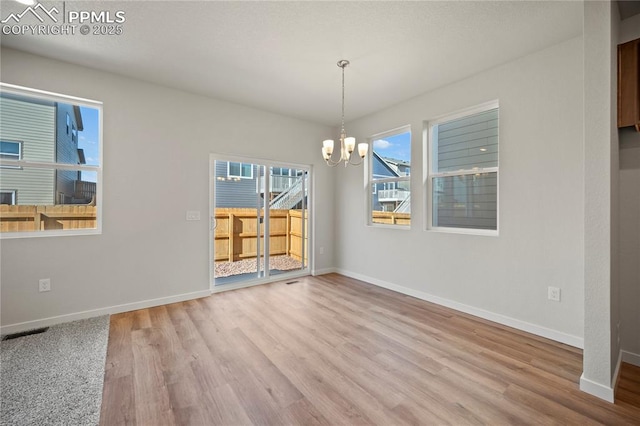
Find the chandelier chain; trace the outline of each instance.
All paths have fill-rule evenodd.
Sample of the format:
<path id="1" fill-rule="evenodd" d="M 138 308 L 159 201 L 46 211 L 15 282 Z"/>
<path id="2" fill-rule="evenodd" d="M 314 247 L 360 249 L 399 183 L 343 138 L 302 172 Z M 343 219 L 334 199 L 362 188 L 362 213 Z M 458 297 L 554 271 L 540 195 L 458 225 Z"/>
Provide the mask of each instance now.
<path id="1" fill-rule="evenodd" d="M 344 78 L 346 64 L 342 66 L 341 65 L 342 71 L 342 114 L 341 131 L 341 135 L 345 134 L 344 122 L 345 112 L 345 76 Z"/>

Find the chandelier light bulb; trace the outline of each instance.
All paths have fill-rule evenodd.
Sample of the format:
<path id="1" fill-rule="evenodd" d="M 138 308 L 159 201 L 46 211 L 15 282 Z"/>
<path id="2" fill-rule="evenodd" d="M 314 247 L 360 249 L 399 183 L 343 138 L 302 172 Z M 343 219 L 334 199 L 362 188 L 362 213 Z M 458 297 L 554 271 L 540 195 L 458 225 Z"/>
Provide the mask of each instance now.
<path id="1" fill-rule="evenodd" d="M 334 145 L 334 141 L 329 139 L 330 140 L 327 140 L 323 141 L 323 149 L 327 152 L 329 156 L 333 153 Z"/>
<path id="2" fill-rule="evenodd" d="M 368 143 L 359 143 L 358 146 L 358 152 L 360 157 L 364 159 L 368 151 Z"/>
<path id="3" fill-rule="evenodd" d="M 354 137 L 349 137 L 345 138 L 345 147 L 346 151 L 350 154 L 354 151 L 356 142 Z"/>

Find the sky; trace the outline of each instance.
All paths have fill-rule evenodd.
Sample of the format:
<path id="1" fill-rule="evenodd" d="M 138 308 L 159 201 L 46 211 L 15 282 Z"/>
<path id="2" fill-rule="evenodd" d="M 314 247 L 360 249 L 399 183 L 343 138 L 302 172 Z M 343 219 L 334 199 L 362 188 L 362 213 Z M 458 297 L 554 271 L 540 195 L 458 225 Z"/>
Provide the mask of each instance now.
<path id="1" fill-rule="evenodd" d="M 84 150 L 86 165 L 99 165 L 99 110 L 94 108 L 80 106 L 84 130 L 79 132 L 78 133 L 78 147 Z M 96 173 L 82 171 L 82 180 L 96 182 Z"/>
<path id="2" fill-rule="evenodd" d="M 399 134 L 378 139 L 373 142 L 375 152 L 380 156 L 410 162 L 411 152 L 411 134 L 409 132 Z"/>

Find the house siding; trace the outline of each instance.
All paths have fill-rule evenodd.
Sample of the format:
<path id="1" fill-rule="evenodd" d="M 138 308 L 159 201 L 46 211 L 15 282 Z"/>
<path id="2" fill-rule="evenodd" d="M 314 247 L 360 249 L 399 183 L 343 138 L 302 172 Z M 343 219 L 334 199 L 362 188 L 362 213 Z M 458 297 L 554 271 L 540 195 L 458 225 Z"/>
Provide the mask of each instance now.
<path id="1" fill-rule="evenodd" d="M 57 103 L 57 125 L 56 162 L 67 164 L 78 164 L 79 160 L 77 151 L 78 147 L 77 140 L 73 140 L 73 128 L 79 131 L 75 116 L 73 105 L 67 104 Z M 59 202 L 70 203 L 75 192 L 75 181 L 78 180 L 78 171 L 56 170 L 56 190 Z M 71 122 L 67 133 L 67 115 Z"/>
<path id="2" fill-rule="evenodd" d="M 498 110 L 495 109 L 461 119 L 438 125 L 437 147 L 438 151 L 438 172 L 452 171 L 474 167 L 498 167 Z M 480 147 L 488 150 L 483 152 L 478 151 Z"/>
<path id="3" fill-rule="evenodd" d="M 215 206 L 219 208 L 231 207 L 240 208 L 257 208 L 257 183 L 259 174 L 259 166 L 253 164 L 253 179 L 248 179 L 242 178 L 238 180 L 222 180 L 228 178 L 228 162 L 215 160 Z"/>
<path id="4" fill-rule="evenodd" d="M 0 101 L 0 140 L 22 142 L 22 159 L 28 161 L 37 161 L 52 162 L 55 158 L 55 144 L 56 112 L 54 104 L 25 102 L 17 99 L 2 97 Z M 1 168 L 0 173 L 0 190 L 16 190 L 16 204 L 24 205 L 43 204 L 54 204 L 54 170 L 24 168 L 20 169 Z"/>
<path id="5" fill-rule="evenodd" d="M 378 179 L 390 177 L 398 177 L 399 175 L 388 167 L 376 152 L 372 157 L 372 175 L 373 179 Z M 372 195 L 371 197 L 372 201 L 372 211 L 382 211 L 385 209 L 379 199 L 379 191 L 385 189 L 385 183 L 372 183 L 372 189 L 371 187 Z M 396 185 L 397 188 L 402 185 Z"/>
<path id="6" fill-rule="evenodd" d="M 434 182 L 438 199 L 437 208 L 433 213 L 435 226 L 497 230 L 497 173 L 474 175 L 438 178 Z M 498 155 L 499 109 L 495 109 L 438 125 L 437 134 L 438 172 L 455 171 L 463 169 L 498 167 Z M 480 151 L 481 147 L 487 151 Z"/>

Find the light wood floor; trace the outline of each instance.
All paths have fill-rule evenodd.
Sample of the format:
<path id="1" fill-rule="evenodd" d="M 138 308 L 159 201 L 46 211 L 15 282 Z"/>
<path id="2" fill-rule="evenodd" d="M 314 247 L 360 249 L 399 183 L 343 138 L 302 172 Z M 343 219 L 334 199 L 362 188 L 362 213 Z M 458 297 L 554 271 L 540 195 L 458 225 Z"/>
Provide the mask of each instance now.
<path id="1" fill-rule="evenodd" d="M 640 368 L 624 364 L 615 406 L 579 391 L 578 384 L 582 368 L 582 355 L 580 350 L 335 274 L 322 276 L 301 278 L 289 286 L 283 282 L 216 294 L 206 298 L 111 316 L 101 420 L 102 425 L 136 424 L 153 426 L 166 424 L 195 425 L 294 424 L 369 424 L 392 425 L 415 424 L 576 424 L 640 424 Z"/>

